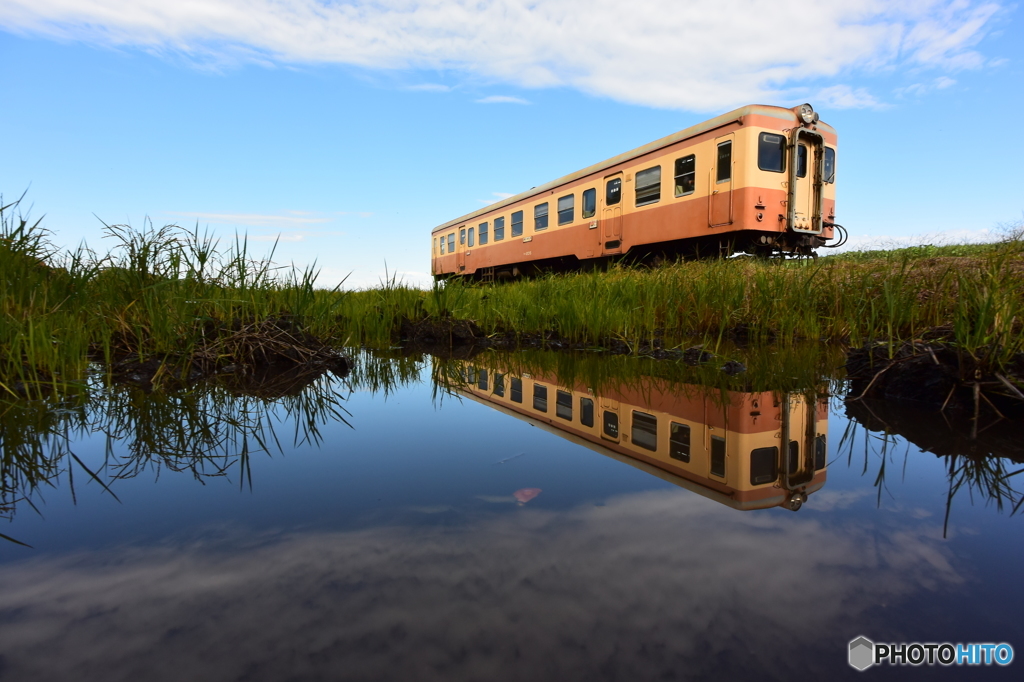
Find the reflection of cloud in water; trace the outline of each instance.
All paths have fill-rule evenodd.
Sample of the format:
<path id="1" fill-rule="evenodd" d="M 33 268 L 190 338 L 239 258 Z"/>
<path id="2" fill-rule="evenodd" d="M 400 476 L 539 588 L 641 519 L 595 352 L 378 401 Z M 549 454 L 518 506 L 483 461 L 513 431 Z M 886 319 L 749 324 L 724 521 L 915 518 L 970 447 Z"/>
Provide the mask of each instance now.
<path id="1" fill-rule="evenodd" d="M 400 527 L 251 539 L 245 547 L 223 542 L 117 550 L 32 560 L 0 567 L 0 649 L 12 677 L 23 679 L 192 679 L 400 679 L 605 678 L 653 679 L 672 670 L 694 676 L 764 670 L 780 676 L 814 673 L 806 647 L 827 632 L 843 638 L 843 627 L 870 606 L 961 581 L 941 543 L 909 530 L 882 536 L 851 521 L 829 529 L 819 517 L 794 517 L 776 512 L 743 514 L 670 491 L 616 497 L 603 507 L 587 506 L 564 512 L 522 508 L 459 525 Z"/>

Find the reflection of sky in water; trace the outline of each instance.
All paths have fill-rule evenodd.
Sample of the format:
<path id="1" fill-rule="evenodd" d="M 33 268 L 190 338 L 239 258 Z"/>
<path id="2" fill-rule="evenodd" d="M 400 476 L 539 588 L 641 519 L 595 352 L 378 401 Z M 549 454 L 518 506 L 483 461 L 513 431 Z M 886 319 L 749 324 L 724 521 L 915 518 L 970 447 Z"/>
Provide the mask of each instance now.
<path id="1" fill-rule="evenodd" d="M 472 401 L 447 400 L 436 410 L 428 386 L 416 385 L 388 397 L 357 391 L 346 403 L 354 430 L 338 422 L 323 426 L 321 447 L 287 448 L 294 433 L 284 424 L 277 433 L 287 453 L 252 457 L 252 490 L 239 487 L 239 474 L 201 484 L 187 474 L 144 475 L 115 483 L 121 505 L 79 476 L 76 507 L 65 487 L 46 491 L 41 518 L 26 507 L 1 532 L 29 541 L 35 550 L 0 544 L 0 679 L 417 679 L 648 679 L 760 672 L 770 677 L 855 673 L 845 663 L 845 643 L 861 633 L 877 641 L 1008 641 L 1024 649 L 1018 617 L 1019 520 L 965 497 L 955 500 L 949 538 L 942 538 L 946 483 L 941 460 L 910 447 L 905 468 L 901 448 L 894 451 L 880 500 L 874 486 L 878 458 L 836 461 L 835 449 L 846 419 L 832 414 L 828 482 L 797 514 L 781 509 L 737 512 Z M 76 451 L 92 468 L 103 462 L 103 443 L 95 437 Z M 539 489 L 524 505 L 513 493 Z M 907 674 L 896 668 L 867 674 Z"/>

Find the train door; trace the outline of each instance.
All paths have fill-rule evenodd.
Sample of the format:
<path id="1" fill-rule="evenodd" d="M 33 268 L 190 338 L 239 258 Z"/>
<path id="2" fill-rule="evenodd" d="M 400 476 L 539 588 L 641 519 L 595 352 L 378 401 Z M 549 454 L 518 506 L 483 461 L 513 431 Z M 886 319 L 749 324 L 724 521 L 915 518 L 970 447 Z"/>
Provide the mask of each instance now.
<path id="1" fill-rule="evenodd" d="M 715 161 L 710 173 L 709 212 L 709 227 L 715 227 L 733 223 L 733 197 L 732 193 L 734 170 L 734 133 L 730 134 L 715 139 L 716 146 Z"/>
<path id="2" fill-rule="evenodd" d="M 815 456 L 817 416 L 817 397 L 813 392 L 808 395 L 794 392 L 782 395 L 782 419 L 780 439 L 782 444 L 781 485 L 785 490 L 794 490 L 809 483 L 813 478 L 815 471 Z"/>
<path id="3" fill-rule="evenodd" d="M 458 240 L 456 251 L 456 272 L 464 272 L 466 265 L 466 251 L 467 247 L 465 243 L 466 238 L 465 236 L 466 230 L 465 225 L 459 228 L 457 240 Z"/>
<path id="4" fill-rule="evenodd" d="M 790 187 L 789 195 L 788 222 L 790 228 L 796 232 L 818 234 L 822 231 L 822 199 L 824 168 L 824 147 L 822 137 L 815 132 L 804 128 L 798 128 L 793 131 L 790 149 L 789 179 Z"/>
<path id="5" fill-rule="evenodd" d="M 617 254 L 622 252 L 621 242 L 622 228 L 622 192 L 623 174 L 621 172 L 608 176 L 604 179 L 605 183 L 601 226 L 602 250 L 603 255 Z"/>
<path id="6" fill-rule="evenodd" d="M 609 400 L 604 398 L 599 398 L 600 418 L 600 432 L 603 439 L 618 443 L 620 440 L 620 432 L 619 405 L 618 401 Z"/>

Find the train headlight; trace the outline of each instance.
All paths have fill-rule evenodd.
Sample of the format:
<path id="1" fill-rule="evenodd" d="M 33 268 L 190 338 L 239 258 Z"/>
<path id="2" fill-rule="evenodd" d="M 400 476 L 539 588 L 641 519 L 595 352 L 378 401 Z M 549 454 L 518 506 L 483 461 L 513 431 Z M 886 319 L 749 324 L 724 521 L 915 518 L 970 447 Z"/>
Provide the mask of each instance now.
<path id="1" fill-rule="evenodd" d="M 819 120 L 819 116 L 808 102 L 799 106 L 797 112 L 798 116 L 804 124 L 809 125 L 815 123 Z"/>

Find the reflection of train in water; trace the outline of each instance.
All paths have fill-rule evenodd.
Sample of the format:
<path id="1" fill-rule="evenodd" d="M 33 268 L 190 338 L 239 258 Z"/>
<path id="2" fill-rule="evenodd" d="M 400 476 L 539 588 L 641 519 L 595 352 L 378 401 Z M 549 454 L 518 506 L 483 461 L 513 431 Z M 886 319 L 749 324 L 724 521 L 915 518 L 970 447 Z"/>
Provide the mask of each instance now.
<path id="1" fill-rule="evenodd" d="M 653 379 L 641 389 L 622 388 L 602 391 L 599 396 L 585 386 L 565 387 L 547 377 L 511 373 L 462 363 L 462 385 L 454 388 L 462 395 L 491 406 L 553 433 L 729 506 L 744 510 L 783 506 L 797 511 L 809 494 L 823 487 L 826 476 L 828 398 L 799 393 L 717 391 L 698 386 L 671 386 Z M 789 443 L 781 453 L 779 443 Z"/>

